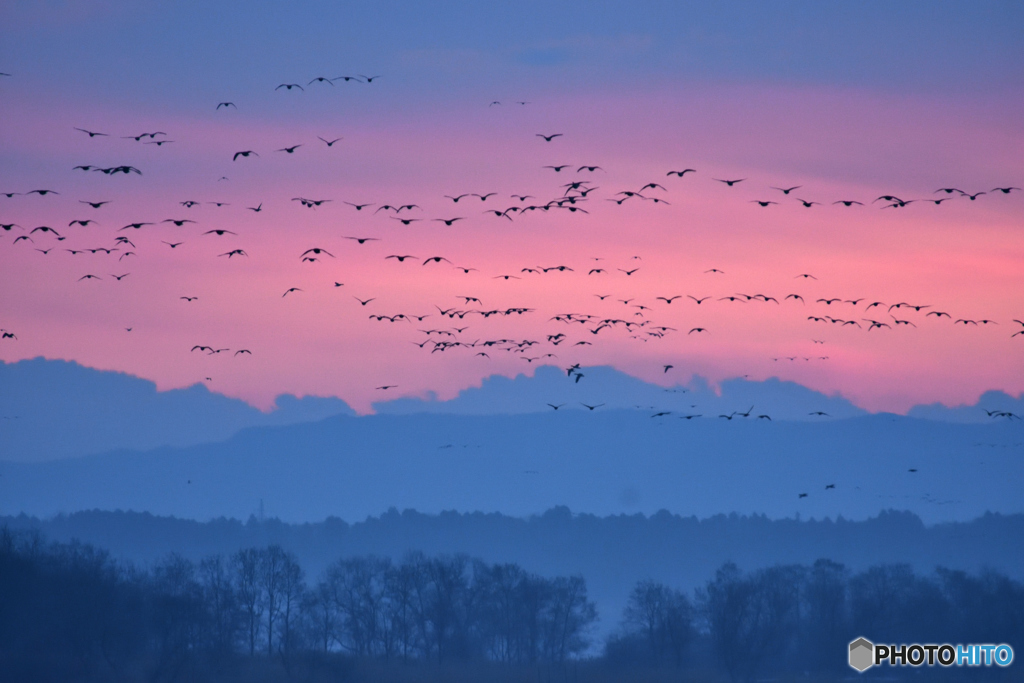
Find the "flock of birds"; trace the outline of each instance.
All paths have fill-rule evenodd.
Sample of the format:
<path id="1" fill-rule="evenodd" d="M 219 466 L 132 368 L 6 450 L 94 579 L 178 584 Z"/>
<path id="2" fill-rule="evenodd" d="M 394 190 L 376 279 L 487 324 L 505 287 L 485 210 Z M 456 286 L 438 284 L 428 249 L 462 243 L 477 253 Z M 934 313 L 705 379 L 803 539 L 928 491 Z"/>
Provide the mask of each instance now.
<path id="1" fill-rule="evenodd" d="M 707 293 L 725 273 L 714 266 L 703 271 L 707 284 L 702 292 L 668 291 L 647 301 L 603 292 L 613 287 L 612 277 L 628 282 L 644 272 L 642 256 L 634 256 L 616 265 L 596 256 L 586 263 L 527 264 L 516 270 L 486 274 L 490 280 L 509 282 L 533 277 L 580 276 L 600 290 L 592 295 L 599 312 L 559 311 L 545 320 L 552 332 L 536 338 L 481 335 L 475 326 L 484 320 L 538 315 L 535 305 L 487 305 L 478 293 L 458 294 L 459 304 L 435 303 L 431 309 L 413 312 L 386 310 L 379 297 L 350 296 L 374 323 L 409 324 L 420 336 L 409 341 L 429 354 L 464 352 L 485 359 L 499 353 L 510 354 L 528 364 L 559 363 L 559 351 L 596 345 L 610 334 L 621 332 L 633 341 L 647 342 L 675 335 L 713 335 L 713 330 L 701 323 L 681 328 L 658 323 L 659 314 L 684 305 L 699 311 L 708 306 L 769 306 L 802 311 L 810 329 L 827 328 L 890 331 L 943 322 L 962 327 L 1019 326 L 1008 333 L 1024 341 L 1024 320 L 998 321 L 983 317 L 956 315 L 935 305 L 897 300 L 883 301 L 841 296 L 811 297 L 800 291 Z M 584 216 L 592 212 L 599 198 L 605 206 L 631 204 L 669 205 L 672 184 L 691 183 L 702 175 L 696 168 L 664 169 L 648 183 L 601 193 L 597 178 L 608 178 L 601 164 L 551 163 L 536 169 L 551 180 L 549 193 L 543 199 L 528 193 L 458 192 L 433 199 L 450 209 L 442 215 L 430 214 L 416 201 L 380 203 L 330 197 L 269 197 L 242 210 L 258 216 L 267 203 L 295 202 L 301 211 L 339 204 L 354 212 L 408 226 L 421 223 L 452 225 L 485 214 L 499 221 L 518 221 L 533 213 Z M 179 199 L 180 214 L 114 226 L 103 246 L 94 246 L 99 233 L 80 230 L 99 225 L 113 199 L 77 198 L 85 214 L 69 216 L 67 226 L 22 224 L 0 220 L 0 230 L 12 237 L 7 247 L 27 250 L 24 255 L 62 253 L 102 257 L 70 277 L 77 282 L 105 281 L 122 282 L 132 274 L 129 266 L 141 252 L 138 236 L 161 228 L 196 230 L 193 236 L 158 240 L 166 249 L 177 250 L 194 238 L 240 238 L 237 232 L 223 228 L 202 229 L 199 206 L 231 207 L 231 202 Z M 931 197 L 903 198 L 890 193 L 863 199 L 815 199 L 803 185 L 767 185 L 766 196 L 741 200 L 766 209 L 786 204 L 811 210 L 838 205 L 838 210 L 905 209 L 913 204 L 944 205 L 949 202 L 971 202 L 1018 193 L 1022 189 L 1012 185 L 970 191 L 950 186 L 936 189 Z M 477 268 L 436 253 L 378 253 L 371 247 L 387 238 L 379 235 L 353 234 L 341 238 L 366 253 L 366 257 L 422 269 L 444 269 L 464 279 L 465 292 L 472 287 Z M 76 126 L 74 130 L 100 146 L 118 137 L 158 149 L 175 143 L 166 131 L 157 130 L 121 135 Z M 302 142 L 271 149 L 240 149 L 224 160 L 232 165 L 257 164 L 267 155 L 302 156 L 310 143 Z M 273 90 L 299 97 L 308 89 L 335 86 L 338 82 L 368 85 L 382 77 L 357 75 L 333 78 L 317 77 L 305 83 L 282 83 Z M 314 264 L 337 258 L 335 245 L 300 244 L 294 252 L 297 263 Z M 89 163 L 74 166 L 70 171 L 142 177 L 144 170 L 133 164 L 106 166 Z M 0 198 L 46 201 L 63 193 L 52 188 L 1 189 Z M 252 356 L 253 350 L 225 348 L 204 341 L 193 345 L 188 354 Z M 235 239 L 229 246 L 210 254 L 226 261 L 251 258 L 246 246 Z M 534 143 L 555 155 L 566 132 L 537 132 Z M 828 354 L 771 357 L 772 362 L 828 361 Z M 768 413 L 754 415 L 751 409 L 717 416 L 728 421 L 749 418 L 772 421 Z M 750 178 L 711 178 L 707 181 L 731 188 L 751 186 Z M 579 362 L 565 369 L 569 381 L 577 384 L 586 377 Z M 345 138 L 319 135 L 314 143 L 329 151 Z M 239 108 L 234 101 L 221 101 L 214 108 L 222 117 Z M 199 301 L 203 294 L 183 291 L 179 297 L 186 305 Z M 814 273 L 793 274 L 793 284 L 819 280 Z M 990 418 L 1021 419 L 1016 413 L 987 410 Z M 0 327 L 3 341 L 17 342 L 16 332 Z M 280 297 L 300 296 L 305 289 L 292 285 Z M 703 417 L 699 412 L 677 415 L 685 421 Z M 585 409 L 593 412 L 606 404 L 579 403 Z M 673 416 L 672 410 L 657 410 L 651 418 Z M 324 285 L 338 290 L 346 284 L 332 279 Z M 398 388 L 398 384 L 380 384 L 379 392 Z M 829 417 L 824 411 L 813 411 L 810 416 Z M 661 370 L 666 374 L 675 366 L 664 363 Z M 556 411 L 566 404 L 547 404 Z"/>

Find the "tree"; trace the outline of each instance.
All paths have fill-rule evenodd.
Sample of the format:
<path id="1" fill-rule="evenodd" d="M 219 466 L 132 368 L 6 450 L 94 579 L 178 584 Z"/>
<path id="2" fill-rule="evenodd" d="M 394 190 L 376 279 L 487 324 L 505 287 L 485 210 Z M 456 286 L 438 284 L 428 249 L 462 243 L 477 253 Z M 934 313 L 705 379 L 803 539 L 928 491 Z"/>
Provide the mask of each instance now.
<path id="1" fill-rule="evenodd" d="M 579 576 L 557 577 L 551 581 L 551 598 L 546 614 L 546 634 L 545 653 L 548 660 L 559 663 L 582 652 L 589 646 L 588 631 L 597 619 L 596 606 L 588 600 L 585 580 Z"/>
<path id="2" fill-rule="evenodd" d="M 846 665 L 842 658 L 835 658 L 834 653 L 841 650 L 850 641 L 848 589 L 849 573 L 844 565 L 825 559 L 818 559 L 810 570 L 803 592 L 804 611 L 802 620 L 803 662 L 817 670 L 843 669 Z"/>
<path id="3" fill-rule="evenodd" d="M 677 666 L 681 666 L 684 652 L 692 637 L 693 608 L 685 594 L 658 582 L 648 580 L 639 582 L 631 593 L 624 612 L 623 624 L 627 633 L 641 635 L 646 643 L 652 659 L 657 662 L 669 659 Z"/>
<path id="4" fill-rule="evenodd" d="M 238 600 L 229 567 L 221 555 L 215 555 L 202 560 L 198 568 L 198 574 L 203 593 L 203 600 L 207 614 L 208 633 L 207 638 L 208 645 L 214 653 L 220 656 L 226 655 L 234 649 L 235 641 L 240 629 L 241 617 Z"/>
<path id="5" fill-rule="evenodd" d="M 300 608 L 306 591 L 304 572 L 294 556 L 289 553 L 285 553 L 281 575 L 280 592 L 280 629 L 279 648 L 286 660 L 295 647 L 298 633 L 296 626 L 300 612 Z"/>
<path id="6" fill-rule="evenodd" d="M 235 591 L 242 609 L 244 626 L 247 638 L 250 657 L 254 655 L 257 642 L 261 629 L 264 606 L 261 578 L 261 552 L 254 547 L 237 551 L 232 557 L 232 566 L 234 577 Z"/>
<path id="7" fill-rule="evenodd" d="M 801 609 L 799 599 L 803 568 L 792 566 L 780 566 L 761 570 L 750 576 L 743 576 L 734 563 L 727 563 L 719 569 L 700 594 L 704 614 L 716 657 L 733 680 L 750 679 L 760 670 L 770 656 L 778 653 L 791 643 L 786 638 L 797 630 Z"/>

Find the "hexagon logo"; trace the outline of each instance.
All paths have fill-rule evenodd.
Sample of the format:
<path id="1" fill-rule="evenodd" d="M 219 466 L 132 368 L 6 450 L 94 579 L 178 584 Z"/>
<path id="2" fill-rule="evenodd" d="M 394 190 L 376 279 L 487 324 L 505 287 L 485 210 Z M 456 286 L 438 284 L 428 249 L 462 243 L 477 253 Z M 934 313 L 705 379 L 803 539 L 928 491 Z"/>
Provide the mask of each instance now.
<path id="1" fill-rule="evenodd" d="M 862 637 L 861 637 L 849 643 L 849 665 L 860 673 L 873 666 L 874 652 L 873 654 L 874 644 Z"/>

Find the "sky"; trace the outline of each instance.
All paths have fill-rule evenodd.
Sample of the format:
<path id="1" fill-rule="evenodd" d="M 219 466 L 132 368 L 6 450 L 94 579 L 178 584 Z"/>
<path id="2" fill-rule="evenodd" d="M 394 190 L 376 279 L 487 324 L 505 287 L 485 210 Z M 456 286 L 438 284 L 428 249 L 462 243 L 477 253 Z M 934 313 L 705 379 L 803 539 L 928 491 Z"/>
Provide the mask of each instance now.
<path id="1" fill-rule="evenodd" d="M 0 359 L 8 362 L 40 356 L 133 373 L 167 389 L 199 383 L 267 410 L 279 394 L 338 396 L 362 413 L 384 397 L 437 395 L 446 399 L 492 375 L 513 376 L 541 365 L 607 365 L 667 386 L 697 374 L 712 379 L 781 377 L 875 410 L 904 411 L 917 403 L 972 403 L 985 390 L 1024 391 L 1024 316 L 1024 191 L 994 192 L 995 187 L 1024 187 L 1024 8 L 1013 2 L 963 3 L 623 3 L 340 3 L 14 2 L 0 8 L 0 82 L 0 193 L 1 220 L 0 273 L 0 328 L 16 336 L 0 342 Z M 592 190 L 573 207 L 500 217 L 484 214 L 579 194 L 563 186 L 581 180 Z M 443 318 L 439 309 L 529 311 L 521 314 Z M 138 167 L 142 175 L 73 170 L 77 165 Z M 586 325 L 551 319 L 564 313 L 593 316 Z M 428 316 L 421 321 L 368 319 L 399 314 Z M 428 339 L 467 344 L 434 352 Z M 311 247 L 329 251 L 312 263 L 301 259 Z M 721 298 L 765 293 L 776 301 Z M 891 208 L 882 194 L 916 202 Z M 418 205 L 397 215 L 380 205 Z M 614 202 L 652 182 L 641 197 Z M 305 208 L 295 197 L 330 201 Z M 67 251 L 119 247 L 112 254 Z M 598 329 L 603 319 L 635 322 Z M 531 274 L 522 268 L 572 268 Z M 195 345 L 230 350 L 209 355 Z M 81 201 L 111 201 L 94 210 Z M 714 179 L 745 179 L 731 187 Z"/>

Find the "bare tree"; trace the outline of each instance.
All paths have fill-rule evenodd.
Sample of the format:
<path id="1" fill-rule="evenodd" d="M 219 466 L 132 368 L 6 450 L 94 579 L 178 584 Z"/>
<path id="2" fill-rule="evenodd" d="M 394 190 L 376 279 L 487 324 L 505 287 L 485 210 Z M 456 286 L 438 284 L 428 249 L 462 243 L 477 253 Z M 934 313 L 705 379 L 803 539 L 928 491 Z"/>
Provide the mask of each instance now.
<path id="1" fill-rule="evenodd" d="M 198 568 L 198 575 L 202 586 L 205 605 L 208 617 L 208 644 L 217 655 L 225 655 L 233 650 L 240 626 L 241 615 L 237 597 L 228 565 L 219 554 L 202 560 Z"/>
<path id="2" fill-rule="evenodd" d="M 293 555 L 285 552 L 281 574 L 280 593 L 280 600 L 279 649 L 286 661 L 296 645 L 297 634 L 296 625 L 300 612 L 300 608 L 306 589 L 303 570 Z"/>
<path id="3" fill-rule="evenodd" d="M 286 568 L 288 557 L 284 550 L 278 545 L 272 545 L 259 552 L 259 559 L 257 576 L 265 605 L 264 611 L 266 622 L 267 644 L 267 655 L 273 655 L 274 651 L 273 642 L 275 631 L 275 622 L 281 611 Z"/>
<path id="4" fill-rule="evenodd" d="M 254 547 L 237 551 L 232 557 L 232 566 L 236 594 L 242 608 L 244 625 L 247 637 L 250 657 L 254 655 L 258 638 L 261 631 L 262 619 L 264 604 L 261 577 L 261 552 Z"/>

